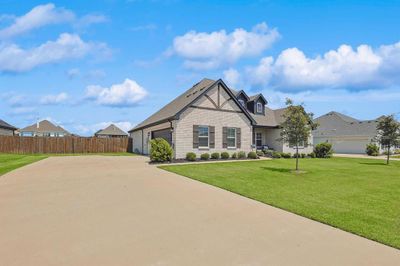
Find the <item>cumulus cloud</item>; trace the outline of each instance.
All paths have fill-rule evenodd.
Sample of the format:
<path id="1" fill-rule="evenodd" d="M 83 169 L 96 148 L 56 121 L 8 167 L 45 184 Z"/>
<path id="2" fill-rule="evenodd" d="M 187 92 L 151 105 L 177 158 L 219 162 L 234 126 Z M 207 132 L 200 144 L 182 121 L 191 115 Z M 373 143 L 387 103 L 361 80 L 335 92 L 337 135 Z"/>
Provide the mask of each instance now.
<path id="1" fill-rule="evenodd" d="M 68 59 L 81 58 L 91 53 L 102 54 L 108 55 L 109 49 L 105 43 L 92 43 L 83 41 L 78 35 L 74 34 L 63 33 L 54 41 L 49 41 L 39 46 L 28 49 L 24 49 L 15 44 L 0 44 L 0 72 L 24 72 L 43 64 L 54 63 Z"/>
<path id="2" fill-rule="evenodd" d="M 93 24 L 97 24 L 107 22 L 108 20 L 109 19 L 105 16 L 100 14 L 87 14 L 78 19 L 77 20 L 74 24 L 75 27 L 79 29 L 85 28 Z"/>
<path id="3" fill-rule="evenodd" d="M 63 103 L 68 99 L 68 94 L 64 92 L 61 93 L 53 95 L 47 95 L 43 96 L 40 100 L 40 103 L 44 105 L 55 105 Z"/>
<path id="4" fill-rule="evenodd" d="M 400 42 L 390 45 L 384 45 L 374 49 L 367 45 L 361 45 L 354 49 L 348 45 L 342 45 L 336 50 L 331 50 L 322 55 L 315 56 L 314 58 L 307 57 L 302 51 L 297 48 L 292 48 L 282 51 L 276 59 L 269 57 L 262 58 L 257 66 L 249 67 L 246 70 L 246 79 L 251 85 L 268 86 L 285 90 L 297 90 L 307 88 L 348 88 L 367 89 L 375 86 L 388 87 L 399 83 L 400 65 Z"/>
<path id="5" fill-rule="evenodd" d="M 226 69 L 228 70 L 223 71 L 224 80 L 228 86 L 230 86 L 235 87 L 239 85 L 240 81 L 240 74 L 237 70 L 233 68 Z"/>
<path id="6" fill-rule="evenodd" d="M 267 49 L 279 38 L 279 32 L 275 29 L 270 29 L 265 22 L 256 25 L 250 32 L 238 27 L 232 32 L 228 33 L 224 30 L 217 31 L 209 33 L 203 32 L 190 31 L 183 35 L 174 38 L 172 47 L 168 54 L 180 56 L 185 60 L 184 66 L 193 69 L 210 69 L 219 67 L 225 64 L 232 64 L 241 58 L 257 56 Z"/>
<path id="7" fill-rule="evenodd" d="M 1 30 L 0 31 L 0 39 L 8 38 L 13 37 L 32 30 L 38 28 L 51 24 L 55 24 L 67 22 L 72 22 L 75 18 L 74 13 L 70 11 L 63 8 L 57 8 L 54 4 L 50 3 L 49 4 L 41 5 L 36 6 L 27 13 L 19 17 L 16 17 L 11 25 Z"/>
<path id="8" fill-rule="evenodd" d="M 136 105 L 148 95 L 148 92 L 135 81 L 130 79 L 125 79 L 123 83 L 119 84 L 115 84 L 107 88 L 96 85 L 91 85 L 87 87 L 86 92 L 86 99 L 93 100 L 98 104 L 107 106 L 120 107 L 132 106 Z"/>

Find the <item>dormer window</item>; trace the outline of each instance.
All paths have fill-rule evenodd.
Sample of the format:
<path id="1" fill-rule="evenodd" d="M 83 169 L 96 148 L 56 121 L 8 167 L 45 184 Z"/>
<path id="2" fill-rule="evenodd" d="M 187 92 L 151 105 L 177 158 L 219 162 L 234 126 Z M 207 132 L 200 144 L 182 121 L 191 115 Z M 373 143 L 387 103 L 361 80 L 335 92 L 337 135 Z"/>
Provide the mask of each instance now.
<path id="1" fill-rule="evenodd" d="M 240 99 L 238 100 L 240 104 L 244 107 L 245 107 L 245 103 L 243 99 Z"/>
<path id="2" fill-rule="evenodd" d="M 258 113 L 262 113 L 262 103 L 258 102 L 257 102 L 256 106 L 257 110 L 256 108 L 257 112 Z"/>

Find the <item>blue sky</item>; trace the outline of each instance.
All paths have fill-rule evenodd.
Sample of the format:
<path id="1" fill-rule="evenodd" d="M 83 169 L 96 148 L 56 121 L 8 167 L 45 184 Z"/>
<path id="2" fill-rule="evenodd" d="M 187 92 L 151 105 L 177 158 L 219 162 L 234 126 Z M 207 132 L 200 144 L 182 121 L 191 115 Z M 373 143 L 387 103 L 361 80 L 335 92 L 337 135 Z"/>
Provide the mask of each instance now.
<path id="1" fill-rule="evenodd" d="M 362 119 L 373 119 L 383 114 L 400 113 L 400 5 L 400 1 L 306 1 L 201 1 L 155 0 L 57 1 L 49 2 L 0 0 L 0 118 L 18 127 L 30 125 L 38 119 L 50 119 L 74 133 L 88 135 L 112 122 L 127 130 L 147 117 L 195 83 L 205 77 L 223 80 L 233 88 L 244 89 L 250 94 L 262 92 L 272 108 L 282 107 L 286 97 L 292 98 L 317 116 L 333 110 Z"/>

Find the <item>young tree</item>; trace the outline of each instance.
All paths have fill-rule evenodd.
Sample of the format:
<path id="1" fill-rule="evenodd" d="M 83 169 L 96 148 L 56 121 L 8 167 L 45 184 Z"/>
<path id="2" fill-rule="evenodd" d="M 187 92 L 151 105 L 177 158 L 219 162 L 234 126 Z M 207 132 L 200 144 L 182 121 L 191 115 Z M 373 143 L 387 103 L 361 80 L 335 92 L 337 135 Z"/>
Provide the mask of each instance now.
<path id="1" fill-rule="evenodd" d="M 387 164 L 389 164 L 390 154 L 390 148 L 400 144 L 400 123 L 395 119 L 393 115 L 388 115 L 390 116 L 383 116 L 379 121 L 377 125 L 377 128 L 378 134 L 376 138 L 379 144 L 387 149 Z"/>
<path id="2" fill-rule="evenodd" d="M 290 145 L 295 147 L 296 151 L 296 171 L 300 170 L 298 166 L 299 152 L 299 148 L 300 144 L 304 145 L 308 145 L 308 140 L 311 135 L 311 131 L 315 129 L 318 125 L 313 122 L 313 113 L 307 113 L 302 105 L 294 105 L 292 99 L 286 99 L 286 105 L 287 107 L 283 115 L 284 121 L 281 125 L 280 141 L 286 142 Z"/>

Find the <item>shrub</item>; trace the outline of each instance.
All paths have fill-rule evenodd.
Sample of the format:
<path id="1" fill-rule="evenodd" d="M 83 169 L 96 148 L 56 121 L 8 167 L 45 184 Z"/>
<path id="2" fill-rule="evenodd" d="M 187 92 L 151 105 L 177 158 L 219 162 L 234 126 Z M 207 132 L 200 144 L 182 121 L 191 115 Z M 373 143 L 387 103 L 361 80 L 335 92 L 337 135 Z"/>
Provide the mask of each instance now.
<path id="1" fill-rule="evenodd" d="M 243 151 L 239 151 L 238 154 L 238 158 L 241 159 L 246 158 L 246 153 Z"/>
<path id="2" fill-rule="evenodd" d="M 196 159 L 196 154 L 192 152 L 188 152 L 186 155 L 186 160 L 191 161 L 195 161 Z"/>
<path id="3" fill-rule="evenodd" d="M 201 154 L 200 158 L 202 159 L 200 160 L 209 160 L 210 156 L 208 153 L 205 153 Z"/>
<path id="4" fill-rule="evenodd" d="M 305 153 L 301 153 L 301 158 L 305 158 L 306 156 L 306 154 Z"/>
<path id="5" fill-rule="evenodd" d="M 235 151 L 231 156 L 232 159 L 237 159 L 237 154 Z"/>
<path id="6" fill-rule="evenodd" d="M 370 143 L 366 145 L 366 154 L 370 156 L 378 156 L 379 154 L 379 147 L 374 143 Z"/>
<path id="7" fill-rule="evenodd" d="M 314 152 L 312 152 L 308 154 L 308 157 L 313 158 L 317 157 L 316 156 Z"/>
<path id="8" fill-rule="evenodd" d="M 332 155 L 333 154 L 332 145 L 331 143 L 318 143 L 314 148 L 314 152 L 317 158 L 330 158 Z"/>
<path id="9" fill-rule="evenodd" d="M 280 152 L 278 152 L 274 151 L 272 154 L 272 158 L 281 158 L 282 157 Z"/>
<path id="10" fill-rule="evenodd" d="M 292 157 L 294 158 L 299 157 L 300 159 L 301 155 L 299 154 L 294 153 Z"/>
<path id="11" fill-rule="evenodd" d="M 263 157 L 264 156 L 264 152 L 260 151 L 257 151 L 256 153 L 258 157 Z"/>
<path id="12" fill-rule="evenodd" d="M 247 154 L 247 158 L 252 159 L 257 159 L 258 157 L 257 158 L 257 153 L 253 151 L 252 151 Z"/>
<path id="13" fill-rule="evenodd" d="M 272 157 L 272 155 L 274 151 L 272 150 L 265 150 L 263 151 L 265 155 L 265 156 Z"/>
<path id="14" fill-rule="evenodd" d="M 282 152 L 281 155 L 281 157 L 286 158 L 291 158 L 291 153 L 286 153 Z"/>
<path id="15" fill-rule="evenodd" d="M 229 157 L 230 157 L 228 152 L 222 152 L 221 155 L 221 159 L 229 159 Z"/>
<path id="16" fill-rule="evenodd" d="M 400 154 L 400 149 L 395 149 L 394 152 L 394 154 Z"/>
<path id="17" fill-rule="evenodd" d="M 215 152 L 211 154 L 211 159 L 219 159 L 220 158 L 220 154 L 217 152 Z"/>
<path id="18" fill-rule="evenodd" d="M 160 138 L 155 138 L 157 139 L 152 139 L 150 142 L 150 160 L 153 162 L 162 162 L 171 161 L 172 157 L 173 150 L 172 149 L 168 142 L 164 139 Z"/>

